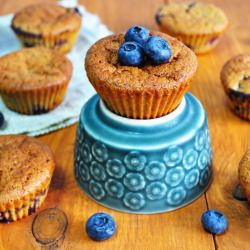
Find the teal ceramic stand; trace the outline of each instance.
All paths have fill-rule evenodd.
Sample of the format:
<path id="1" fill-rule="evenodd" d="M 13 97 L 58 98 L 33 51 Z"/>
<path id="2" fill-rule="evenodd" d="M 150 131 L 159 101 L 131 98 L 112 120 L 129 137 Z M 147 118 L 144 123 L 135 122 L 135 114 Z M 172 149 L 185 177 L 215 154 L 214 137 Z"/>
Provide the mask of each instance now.
<path id="1" fill-rule="evenodd" d="M 145 120 L 138 120 L 121 117 L 109 111 L 97 95 L 91 98 L 83 107 L 80 117 L 75 148 L 75 177 L 83 191 L 93 199 L 103 205 L 119 211 L 134 213 L 158 213 L 173 210 L 184 206 L 196 199 L 208 188 L 212 175 L 210 139 L 205 111 L 199 101 L 192 94 L 187 93 L 178 108 L 170 114 L 160 118 Z"/>

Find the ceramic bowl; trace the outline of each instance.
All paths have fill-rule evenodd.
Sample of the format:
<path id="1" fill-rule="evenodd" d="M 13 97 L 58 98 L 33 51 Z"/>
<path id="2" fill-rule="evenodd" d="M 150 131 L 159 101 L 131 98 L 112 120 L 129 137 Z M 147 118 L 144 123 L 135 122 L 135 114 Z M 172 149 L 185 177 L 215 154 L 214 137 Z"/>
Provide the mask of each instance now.
<path id="1" fill-rule="evenodd" d="M 93 96 L 82 109 L 76 137 L 74 170 L 76 179 L 83 191 L 93 199 L 103 205 L 119 211 L 134 213 L 158 213 L 173 210 L 186 205 L 201 195 L 207 189 L 212 177 L 211 154 L 210 139 L 206 115 L 200 102 L 188 92 L 176 110 L 166 116 L 154 119 L 144 120 L 131 119 L 119 116 L 111 112 L 100 99 L 97 95 Z"/>

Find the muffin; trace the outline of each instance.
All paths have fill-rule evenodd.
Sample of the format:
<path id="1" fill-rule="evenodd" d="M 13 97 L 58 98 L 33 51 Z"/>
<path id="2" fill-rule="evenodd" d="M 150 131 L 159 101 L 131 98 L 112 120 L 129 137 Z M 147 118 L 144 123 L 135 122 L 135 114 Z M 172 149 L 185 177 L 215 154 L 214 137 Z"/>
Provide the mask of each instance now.
<path id="1" fill-rule="evenodd" d="M 235 113 L 240 117 L 249 121 L 250 121 L 250 55 L 238 55 L 229 60 L 223 67 L 221 73 L 221 81 L 225 91 L 229 98 L 229 102 L 230 106 Z"/>
<path id="2" fill-rule="evenodd" d="M 12 20 L 11 26 L 13 30 L 17 36 L 25 46 L 30 47 L 37 46 L 41 46 L 56 49 L 62 52 L 69 52 L 72 48 L 76 40 L 81 27 L 81 17 L 78 12 L 73 9 L 66 8 L 55 4 L 47 4 L 38 4 L 29 6 L 21 10 L 15 14 Z"/>
<path id="3" fill-rule="evenodd" d="M 45 48 L 39 47 L 34 48 L 25 48 L 15 52 L 11 53 L 0 58 L 0 94 L 6 106 L 12 110 L 26 115 L 46 113 L 56 107 L 63 101 L 72 73 L 72 63 L 62 54 L 60 52 Z"/>
<path id="4" fill-rule="evenodd" d="M 152 31 L 150 35 L 156 35 L 165 39 L 169 44 L 171 48 L 172 54 L 169 62 L 157 65 L 149 63 L 139 66 L 126 66 L 121 64 L 118 59 L 118 50 L 124 41 L 124 33 L 117 34 L 106 37 L 96 42 L 89 50 L 86 56 L 85 62 L 85 66 L 88 78 L 109 109 L 119 115 L 136 119 L 149 119 L 163 116 L 173 111 L 179 104 L 185 92 L 189 89 L 190 83 L 197 69 L 197 59 L 194 53 L 182 43 L 174 38 L 162 33 Z"/>
<path id="5" fill-rule="evenodd" d="M 0 163 L 0 221 L 7 222 L 15 221 L 29 215 L 37 210 L 41 205 L 46 197 L 54 170 L 55 164 L 53 156 L 48 146 L 36 139 L 23 135 L 8 135 L 4 136 L 0 136 L 0 153 L 1 151 Z"/>
<path id="6" fill-rule="evenodd" d="M 250 149 L 248 149 L 241 160 L 241 161 L 239 165 L 239 178 L 240 184 L 243 189 L 246 196 L 249 201 L 250 201 Z"/>
<path id="7" fill-rule="evenodd" d="M 156 20 L 161 31 L 173 36 L 177 38 L 183 42 L 192 49 L 198 54 L 205 53 L 213 49 L 217 44 L 220 38 L 226 29 L 228 25 L 228 20 L 224 12 L 220 9 L 212 4 L 191 2 L 186 2 L 184 3 L 170 3 L 165 5 L 157 12 L 156 16 Z"/>

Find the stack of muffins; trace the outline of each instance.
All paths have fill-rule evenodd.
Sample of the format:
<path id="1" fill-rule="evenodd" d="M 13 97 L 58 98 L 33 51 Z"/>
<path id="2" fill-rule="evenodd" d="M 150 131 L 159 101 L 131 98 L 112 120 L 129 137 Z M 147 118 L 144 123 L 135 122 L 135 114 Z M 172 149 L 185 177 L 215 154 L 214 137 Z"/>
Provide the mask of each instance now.
<path id="1" fill-rule="evenodd" d="M 68 85 L 72 75 L 72 64 L 63 53 L 69 52 L 72 48 L 75 42 L 81 26 L 81 18 L 76 10 L 67 8 L 54 4 L 38 4 L 24 8 L 13 16 L 11 27 L 24 46 L 33 48 L 25 48 L 15 52 L 11 53 L 0 58 L 0 93 L 4 102 L 8 108 L 19 113 L 29 115 L 46 113 L 58 106 L 64 100 Z"/>
<path id="2" fill-rule="evenodd" d="M 29 6 L 14 15 L 11 26 L 13 30 L 24 46 L 33 48 L 24 48 L 18 51 L 13 52 L 0 58 L 0 94 L 4 102 L 8 108 L 19 113 L 29 115 L 46 113 L 58 106 L 64 99 L 72 73 L 72 64 L 63 53 L 69 52 L 72 48 L 75 42 L 81 26 L 81 18 L 77 12 L 73 9 L 69 9 L 53 4 L 40 4 L 38 5 Z M 55 166 L 55 161 L 52 153 L 48 146 L 41 142 L 33 138 L 22 135 L 9 135 L 0 137 L 0 222 L 8 222 L 15 221 L 29 215 L 37 210 L 41 205 L 46 197 L 49 187 Z"/>

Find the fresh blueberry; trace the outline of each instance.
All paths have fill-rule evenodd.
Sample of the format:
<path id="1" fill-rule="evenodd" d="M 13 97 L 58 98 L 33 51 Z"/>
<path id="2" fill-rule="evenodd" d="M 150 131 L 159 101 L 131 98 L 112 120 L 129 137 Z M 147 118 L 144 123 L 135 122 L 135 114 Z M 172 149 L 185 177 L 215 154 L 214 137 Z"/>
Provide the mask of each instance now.
<path id="1" fill-rule="evenodd" d="M 169 44 L 166 40 L 161 37 L 157 36 L 151 36 L 147 41 L 144 46 L 144 51 L 148 57 L 154 64 L 160 64 L 168 62 L 170 59 L 172 54 L 171 49 Z"/>
<path id="2" fill-rule="evenodd" d="M 138 43 L 134 42 L 126 42 L 122 44 L 118 51 L 118 57 L 120 62 L 125 65 L 130 66 L 137 66 L 141 65 L 144 61 L 145 60 L 145 56 L 142 48 Z"/>
<path id="3" fill-rule="evenodd" d="M 1 111 L 0 114 L 0 128 L 3 126 L 5 121 L 4 116 Z"/>
<path id="4" fill-rule="evenodd" d="M 202 215 L 201 221 L 203 226 L 205 230 L 213 234 L 220 234 L 224 233 L 227 229 L 228 228 L 228 224 L 226 216 L 222 213 L 216 210 L 209 210 L 205 212 Z"/>
<path id="5" fill-rule="evenodd" d="M 142 45 L 148 40 L 149 36 L 149 30 L 142 26 L 131 26 L 133 27 L 129 28 L 125 35 L 125 42 L 132 41 L 136 42 Z"/>
<path id="6" fill-rule="evenodd" d="M 105 213 L 96 213 L 89 218 L 86 225 L 86 231 L 90 238 L 97 241 L 101 241 L 105 240 L 109 238 L 115 233 L 116 229 L 116 225 L 114 219 L 109 215 Z"/>
<path id="7" fill-rule="evenodd" d="M 247 199 L 243 189 L 242 188 L 240 184 L 238 184 L 235 188 L 233 192 L 233 197 L 238 200 L 241 201 L 247 201 Z"/>

